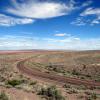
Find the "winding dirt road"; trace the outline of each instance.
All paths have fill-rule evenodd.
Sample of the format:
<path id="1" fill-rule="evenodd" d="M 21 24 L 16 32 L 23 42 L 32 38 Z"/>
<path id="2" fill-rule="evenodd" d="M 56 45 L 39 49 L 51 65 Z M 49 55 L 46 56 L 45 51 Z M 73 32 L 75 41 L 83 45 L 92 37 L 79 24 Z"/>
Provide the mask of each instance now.
<path id="1" fill-rule="evenodd" d="M 48 81 L 48 79 L 52 81 L 57 82 L 59 84 L 60 83 L 62 85 L 66 83 L 69 83 L 77 85 L 83 85 L 93 87 L 100 86 L 100 82 L 97 82 L 89 80 L 84 80 L 76 78 L 66 77 L 58 75 L 54 75 L 49 73 L 45 73 L 38 71 L 39 70 L 28 68 L 27 65 L 26 67 L 24 63 L 28 60 L 32 58 L 27 58 L 29 59 L 25 59 L 17 63 L 17 67 L 20 72 L 24 74 L 28 74 L 26 75 L 33 77 L 34 79 L 34 77 L 42 79 L 47 79 Z"/>

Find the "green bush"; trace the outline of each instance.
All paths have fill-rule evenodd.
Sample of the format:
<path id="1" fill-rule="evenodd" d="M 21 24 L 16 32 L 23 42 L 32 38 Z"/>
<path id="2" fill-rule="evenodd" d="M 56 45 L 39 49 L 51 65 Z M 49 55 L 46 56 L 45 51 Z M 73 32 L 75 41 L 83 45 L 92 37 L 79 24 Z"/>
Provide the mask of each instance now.
<path id="1" fill-rule="evenodd" d="M 23 81 L 21 80 L 8 80 L 6 84 L 9 85 L 13 86 L 14 87 L 17 85 L 19 85 L 23 83 Z"/>
<path id="2" fill-rule="evenodd" d="M 41 89 L 38 94 L 38 95 L 42 95 L 49 98 L 47 99 L 49 100 L 65 100 L 65 99 L 61 94 L 61 92 L 57 90 L 55 86 L 51 86 L 47 88 L 41 88 Z"/>
<path id="3" fill-rule="evenodd" d="M 0 100 L 9 100 L 8 96 L 3 92 L 1 92 L 0 95 Z"/>

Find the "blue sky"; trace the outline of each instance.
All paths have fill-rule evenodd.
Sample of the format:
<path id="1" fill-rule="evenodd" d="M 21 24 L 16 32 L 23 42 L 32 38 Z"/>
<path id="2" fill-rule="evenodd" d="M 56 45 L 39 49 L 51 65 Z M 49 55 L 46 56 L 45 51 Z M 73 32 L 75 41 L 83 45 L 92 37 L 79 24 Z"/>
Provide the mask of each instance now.
<path id="1" fill-rule="evenodd" d="M 100 0 L 0 0 L 0 50 L 10 50 L 31 49 L 49 49 L 78 50 L 100 50 Z"/>

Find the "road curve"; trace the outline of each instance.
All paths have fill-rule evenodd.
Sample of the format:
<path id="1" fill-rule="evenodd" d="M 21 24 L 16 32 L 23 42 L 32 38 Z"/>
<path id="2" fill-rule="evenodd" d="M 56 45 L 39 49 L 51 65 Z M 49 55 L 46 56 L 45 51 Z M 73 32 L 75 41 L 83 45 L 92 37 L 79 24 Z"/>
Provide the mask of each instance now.
<path id="1" fill-rule="evenodd" d="M 27 74 L 29 76 L 34 77 L 32 78 L 37 77 L 43 79 L 47 79 L 51 80 L 55 82 L 57 82 L 61 84 L 69 83 L 77 85 L 83 85 L 87 86 L 92 87 L 100 86 L 100 82 L 97 82 L 89 80 L 85 80 L 76 78 L 66 77 L 58 75 L 55 75 L 51 74 L 38 71 L 39 70 L 28 68 L 27 65 L 26 67 L 24 63 L 28 60 L 32 58 L 27 58 L 29 59 L 25 59 L 17 63 L 17 66 L 18 70 L 24 74 Z"/>

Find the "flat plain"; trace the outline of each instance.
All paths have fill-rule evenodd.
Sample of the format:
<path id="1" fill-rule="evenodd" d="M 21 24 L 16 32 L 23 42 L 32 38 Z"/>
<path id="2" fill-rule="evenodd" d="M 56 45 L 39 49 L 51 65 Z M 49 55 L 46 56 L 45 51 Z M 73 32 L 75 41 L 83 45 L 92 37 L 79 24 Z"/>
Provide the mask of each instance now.
<path id="1" fill-rule="evenodd" d="M 33 50 L 27 51 L 24 50 L 20 51 L 1 51 L 0 54 L 0 100 L 100 100 L 100 52 L 99 50 L 89 51 L 59 51 L 39 50 Z"/>

